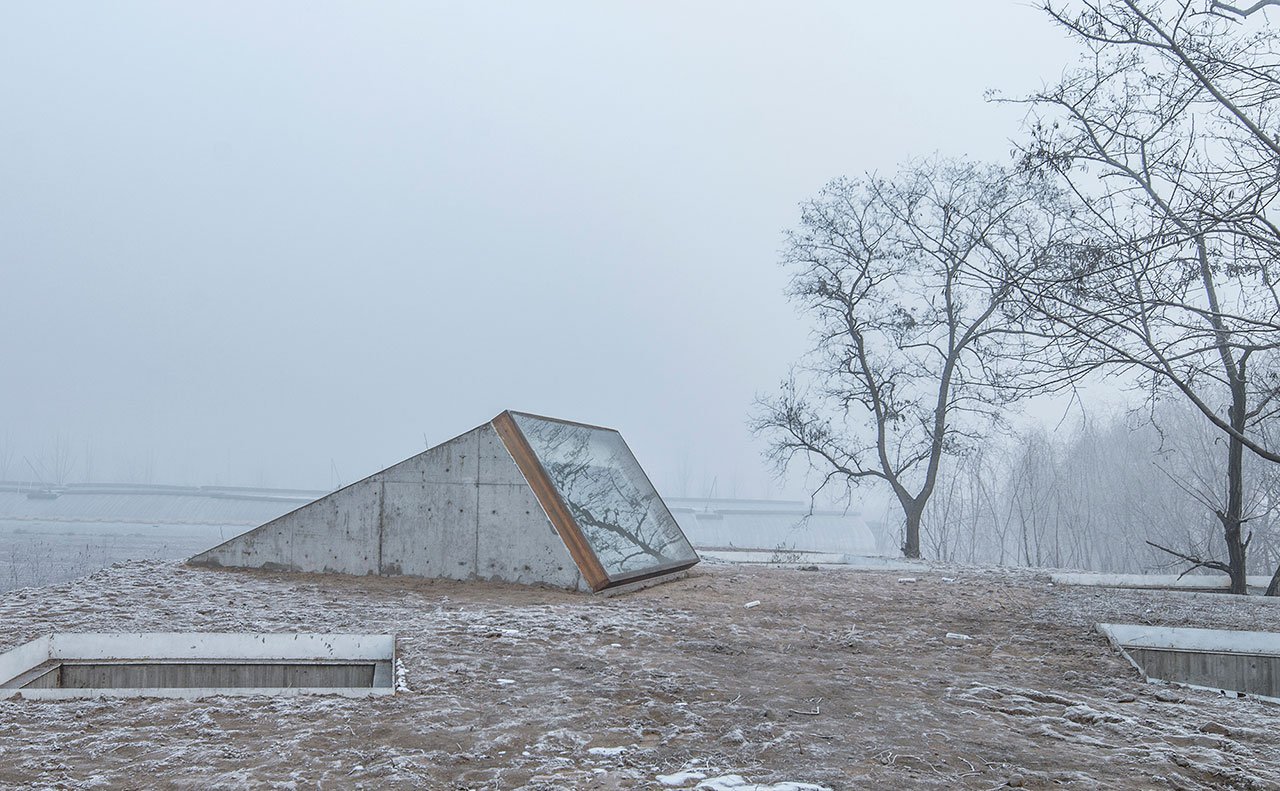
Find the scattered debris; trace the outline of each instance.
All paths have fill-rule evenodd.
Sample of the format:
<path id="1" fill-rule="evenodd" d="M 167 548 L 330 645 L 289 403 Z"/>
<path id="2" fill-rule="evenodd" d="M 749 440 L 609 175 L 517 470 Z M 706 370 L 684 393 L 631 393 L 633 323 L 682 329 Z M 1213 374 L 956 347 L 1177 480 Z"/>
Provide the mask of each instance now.
<path id="1" fill-rule="evenodd" d="M 973 639 L 971 636 L 962 633 L 952 632 L 947 632 L 944 639 L 962 641 L 969 641 Z"/>
<path id="2" fill-rule="evenodd" d="M 757 600 L 752 601 L 748 602 L 744 605 L 744 608 L 749 609 L 755 608 L 761 604 L 761 601 Z"/>
<path id="3" fill-rule="evenodd" d="M 913 577 L 902 577 L 897 579 L 897 583 L 913 583 L 917 582 L 917 578 Z"/>

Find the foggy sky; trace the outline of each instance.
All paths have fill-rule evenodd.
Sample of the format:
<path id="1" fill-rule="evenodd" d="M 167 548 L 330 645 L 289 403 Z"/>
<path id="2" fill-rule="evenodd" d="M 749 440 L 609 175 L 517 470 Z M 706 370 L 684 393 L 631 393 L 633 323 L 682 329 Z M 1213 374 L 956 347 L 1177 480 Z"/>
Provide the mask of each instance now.
<path id="1" fill-rule="evenodd" d="M 31 0 L 0 5 L 0 459 L 2 477 L 21 478 L 61 438 L 77 459 L 76 479 L 117 480 L 321 487 L 352 481 L 513 408 L 618 427 L 666 494 L 703 494 L 714 476 L 719 496 L 796 495 L 797 481 L 778 490 L 745 427 L 753 396 L 771 391 L 809 344 L 805 325 L 786 300 L 777 251 L 802 202 L 830 179 L 938 152 L 1007 161 L 1020 112 L 982 101 L 989 87 L 1017 94 L 1056 78 L 1072 54 L 1059 33 L 1026 2 L 808 3 L 441 3 L 69 3 Z"/>

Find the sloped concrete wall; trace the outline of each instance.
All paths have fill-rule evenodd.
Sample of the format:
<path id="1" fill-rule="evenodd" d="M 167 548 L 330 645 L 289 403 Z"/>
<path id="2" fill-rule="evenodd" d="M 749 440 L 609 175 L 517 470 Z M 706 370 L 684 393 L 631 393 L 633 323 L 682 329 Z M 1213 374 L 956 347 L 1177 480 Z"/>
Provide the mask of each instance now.
<path id="1" fill-rule="evenodd" d="M 574 589 L 586 588 L 574 561 L 491 424 L 483 425 L 192 558 L 189 562 L 199 565 L 356 574 L 404 575 L 465 580 L 476 579 L 538 584 Z"/>

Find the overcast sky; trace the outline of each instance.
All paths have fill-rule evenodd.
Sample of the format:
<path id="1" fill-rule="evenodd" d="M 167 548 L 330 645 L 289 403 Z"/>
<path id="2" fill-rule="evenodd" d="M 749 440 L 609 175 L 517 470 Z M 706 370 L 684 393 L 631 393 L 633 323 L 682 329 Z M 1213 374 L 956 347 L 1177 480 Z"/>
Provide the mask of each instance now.
<path id="1" fill-rule="evenodd" d="M 33 0 L 0 4 L 0 461 L 8 478 L 25 478 L 60 436 L 96 479 L 318 487 L 351 481 L 514 408 L 618 427 L 664 491 L 702 494 L 714 476 L 718 496 L 779 496 L 745 423 L 755 393 L 771 391 L 808 344 L 805 326 L 782 294 L 787 275 L 777 264 L 782 231 L 796 222 L 799 203 L 834 176 L 878 169 L 936 151 L 1007 161 L 1020 113 L 982 100 L 987 88 L 1017 94 L 1054 79 L 1072 56 L 1065 39 L 1027 2 L 744 2 L 70 3 Z"/>

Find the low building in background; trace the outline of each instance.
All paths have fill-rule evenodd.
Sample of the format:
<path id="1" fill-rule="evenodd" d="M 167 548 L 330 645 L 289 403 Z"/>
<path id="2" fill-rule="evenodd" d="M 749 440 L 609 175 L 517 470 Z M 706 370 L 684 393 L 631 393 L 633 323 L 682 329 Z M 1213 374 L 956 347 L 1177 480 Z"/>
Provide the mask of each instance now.
<path id="1" fill-rule="evenodd" d="M 842 563 L 847 556 L 878 556 L 876 536 L 857 510 L 816 509 L 803 501 L 699 498 L 668 498 L 664 500 L 691 542 L 706 557 L 746 562 Z"/>

